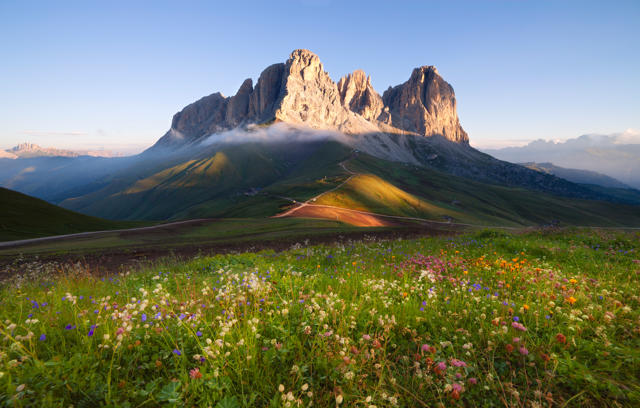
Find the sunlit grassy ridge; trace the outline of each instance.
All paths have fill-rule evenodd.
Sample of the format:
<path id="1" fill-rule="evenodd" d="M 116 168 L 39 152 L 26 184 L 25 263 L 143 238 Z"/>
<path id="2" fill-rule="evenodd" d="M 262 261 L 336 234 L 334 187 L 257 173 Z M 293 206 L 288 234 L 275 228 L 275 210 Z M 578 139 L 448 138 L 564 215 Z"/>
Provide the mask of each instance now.
<path id="1" fill-rule="evenodd" d="M 446 208 L 445 206 L 433 204 L 403 190 L 373 174 L 358 174 L 349 179 L 343 186 L 336 190 L 323 195 L 316 200 L 314 204 L 330 205 L 364 211 L 373 212 L 389 215 L 420 217 L 437 220 L 441 220 L 444 215 L 460 220 L 469 218 L 452 208 Z"/>
<path id="2" fill-rule="evenodd" d="M 153 406 L 164 405 L 234 407 L 245 406 L 351 406 L 374 407 L 401 406 L 637 406 L 640 402 L 640 252 L 640 235 L 581 231 L 568 233 L 538 232 L 516 236 L 489 231 L 459 237 L 355 243 L 351 245 L 296 247 L 282 253 L 266 252 L 198 258 L 186 263 L 158 265 L 141 272 L 101 278 L 87 276 L 81 269 L 64 276 L 43 276 L 32 270 L 4 285 L 0 293 L 0 403 L 9 406 Z"/>
<path id="3" fill-rule="evenodd" d="M 361 154 L 349 161 L 348 166 L 351 171 L 362 174 L 372 174 L 401 190 L 435 206 L 442 209 L 456 221 L 468 222 L 485 225 L 544 225 L 554 221 L 569 225 L 608 226 L 640 226 L 640 213 L 637 206 L 598 201 L 566 198 L 519 188 L 487 184 L 443 173 L 428 168 L 389 162 Z M 462 216 L 455 215 L 461 212 Z"/>

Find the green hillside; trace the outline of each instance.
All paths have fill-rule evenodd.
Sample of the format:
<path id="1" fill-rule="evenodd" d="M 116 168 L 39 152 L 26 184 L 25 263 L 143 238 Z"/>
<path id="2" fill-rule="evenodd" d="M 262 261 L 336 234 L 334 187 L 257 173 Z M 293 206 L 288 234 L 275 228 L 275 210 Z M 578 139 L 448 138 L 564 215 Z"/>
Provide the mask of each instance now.
<path id="1" fill-rule="evenodd" d="M 481 225 L 534 226 L 555 223 L 568 225 L 617 226 L 640 226 L 640 206 L 562 197 L 520 188 L 495 185 L 448 174 L 435 169 L 375 158 L 338 143 L 324 141 L 309 143 L 249 143 L 226 146 L 220 149 L 205 150 L 179 161 L 168 162 L 164 168 L 156 164 L 152 172 L 133 169 L 128 175 L 91 194 L 63 201 L 62 205 L 72 210 L 109 219 L 178 220 L 201 218 L 257 218 L 277 215 L 297 203 L 316 198 L 311 203 L 397 216 L 418 217 L 438 221 L 448 221 Z M 609 194 L 611 189 L 602 188 L 602 192 Z"/>
<path id="2" fill-rule="evenodd" d="M 555 222 L 572 225 L 611 226 L 640 226 L 640 207 L 601 201 L 565 198 L 518 188 L 507 187 L 482 183 L 442 173 L 422 167 L 389 162 L 361 154 L 348 162 L 348 168 L 355 173 L 369 175 L 392 185 L 394 189 L 381 183 L 362 183 L 362 176 L 355 177 L 339 189 L 318 199 L 318 203 L 342 206 L 350 200 L 356 201 L 368 211 L 429 218 L 436 216 L 449 217 L 454 221 L 495 225 L 537 225 Z M 408 200 L 396 205 L 389 196 L 395 189 L 399 189 L 412 196 L 414 200 L 420 200 L 420 205 L 410 205 Z"/>
<path id="3" fill-rule="evenodd" d="M 90 231 L 109 230 L 124 228 L 130 228 L 142 225 L 138 222 L 119 222 L 106 220 L 81 214 L 59 207 L 38 199 L 4 188 L 0 188 L 0 241 L 7 241 L 67 234 Z"/>
<path id="4" fill-rule="evenodd" d="M 132 176 L 128 181 L 119 180 L 117 190 L 111 185 L 89 195 L 68 199 L 60 204 L 66 208 L 97 216 L 113 219 L 173 220 L 205 217 L 232 216 L 267 216 L 277 213 L 280 206 L 289 202 L 271 195 L 267 196 L 260 191 L 269 186 L 281 186 L 273 190 L 284 194 L 294 190 L 298 193 L 308 190 L 313 193 L 317 191 L 316 182 L 327 174 L 339 174 L 343 171 L 337 164 L 349 155 L 350 149 L 337 143 L 320 143 L 278 144 L 255 144 L 230 145 L 221 150 L 203 152 L 198 156 L 139 179 Z"/>

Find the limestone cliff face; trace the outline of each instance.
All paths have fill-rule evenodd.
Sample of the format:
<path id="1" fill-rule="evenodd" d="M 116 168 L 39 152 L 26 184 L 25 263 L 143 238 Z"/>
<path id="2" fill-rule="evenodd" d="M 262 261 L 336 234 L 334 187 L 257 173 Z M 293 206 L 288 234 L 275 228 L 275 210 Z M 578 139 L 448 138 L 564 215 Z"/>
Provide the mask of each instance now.
<path id="1" fill-rule="evenodd" d="M 295 50 L 285 64 L 283 86 L 283 94 L 278 102 L 274 117 L 276 121 L 298 124 L 317 129 L 329 129 L 349 133 L 377 132 L 376 126 L 343 105 L 338 87 L 323 67 L 317 55 L 307 50 Z"/>
<path id="2" fill-rule="evenodd" d="M 262 72 L 254 89 L 250 97 L 250 103 L 247 120 L 256 120 L 256 123 L 264 123 L 275 119 L 274 112 L 276 108 L 276 104 L 280 99 L 283 86 L 285 64 L 280 63 L 269 66 Z"/>
<path id="3" fill-rule="evenodd" d="M 413 70 L 412 74 L 408 81 L 384 92 L 383 97 L 384 104 L 388 107 L 391 115 L 391 125 L 397 128 L 426 136 L 439 134 L 452 141 L 462 143 L 468 143 L 468 136 L 461 126 L 457 115 L 455 95 L 453 89 L 438 73 L 437 69 L 433 66 L 424 66 Z"/>
<path id="4" fill-rule="evenodd" d="M 406 132 L 422 136 L 440 135 L 451 141 L 468 144 L 468 137 L 460 125 L 456 111 L 456 101 L 452 87 L 440 77 L 434 67 L 423 67 L 415 69 L 407 82 L 387 90 L 381 98 L 372 86 L 370 78 L 363 71 L 358 70 L 344 77 L 336 84 L 325 70 L 318 56 L 307 50 L 294 50 L 286 62 L 272 65 L 263 71 L 254 87 L 251 79 L 245 80 L 234 97 L 225 97 L 219 93 L 209 95 L 186 107 L 174 116 L 171 128 L 156 145 L 169 146 L 195 142 L 212 134 L 243 126 L 276 122 L 285 122 L 320 129 L 329 129 L 351 134 Z"/>
<path id="5" fill-rule="evenodd" d="M 360 115 L 368 121 L 378 121 L 384 109 L 384 104 L 382 99 L 372 86 L 370 78 L 361 70 L 357 70 L 340 79 L 338 83 L 338 87 L 343 105 L 352 111 Z"/>
<path id="6" fill-rule="evenodd" d="M 317 56 L 308 50 L 295 50 L 287 61 L 285 67 L 284 93 L 275 113 L 275 118 L 280 121 L 303 124 L 313 127 L 336 127 L 347 119 L 348 113 L 342 104 L 336 84 L 331 79 Z"/>

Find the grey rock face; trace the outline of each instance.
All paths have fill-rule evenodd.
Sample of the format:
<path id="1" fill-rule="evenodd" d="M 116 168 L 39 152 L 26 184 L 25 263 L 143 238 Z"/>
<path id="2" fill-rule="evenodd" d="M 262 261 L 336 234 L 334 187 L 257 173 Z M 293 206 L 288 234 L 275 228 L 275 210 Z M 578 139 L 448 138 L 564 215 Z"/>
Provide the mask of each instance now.
<path id="1" fill-rule="evenodd" d="M 236 126 L 243 122 L 248 115 L 251 94 L 253 90 L 252 79 L 246 79 L 233 97 L 229 98 L 226 110 L 226 115 L 225 122 L 230 126 Z"/>
<path id="2" fill-rule="evenodd" d="M 336 130 L 346 133 L 352 133 L 375 132 L 379 131 L 376 126 L 348 109 L 343 105 L 338 88 L 324 69 L 322 64 L 317 56 L 308 50 L 295 50 L 285 65 L 282 98 L 278 101 L 275 116 L 276 120 L 305 126 L 317 129 L 327 129 Z"/>
<path id="3" fill-rule="evenodd" d="M 382 99 L 372 86 L 370 78 L 361 70 L 357 70 L 352 73 L 342 78 L 338 83 L 338 87 L 343 105 L 364 118 L 369 121 L 377 121 L 384 110 L 384 104 Z"/>
<path id="4" fill-rule="evenodd" d="M 155 145 L 164 147 L 196 142 L 212 134 L 252 124 L 267 124 L 280 121 L 307 126 L 311 128 L 335 130 L 348 134 L 395 133 L 408 133 L 424 136 L 440 135 L 451 141 L 468 145 L 468 137 L 460 125 L 456 111 L 456 101 L 452 87 L 440 77 L 434 67 L 423 67 L 415 69 L 408 81 L 386 91 L 382 98 L 373 88 L 369 77 L 360 69 L 346 76 L 336 84 L 325 70 L 317 55 L 307 50 L 294 50 L 286 63 L 274 64 L 263 71 L 254 88 L 251 79 L 246 79 L 234 97 L 225 97 L 219 93 L 215 93 L 189 105 L 174 116 L 171 128 Z"/>
<path id="5" fill-rule="evenodd" d="M 251 94 L 250 99 L 250 103 L 248 115 L 248 119 L 252 119 L 260 123 L 271 121 L 275 119 L 274 114 L 276 102 L 281 98 L 281 92 L 283 85 L 283 77 L 285 64 L 279 63 L 270 66 L 263 71 L 260 76 L 255 88 Z"/>
<path id="6" fill-rule="evenodd" d="M 400 129 L 426 136 L 430 136 L 438 134 L 451 141 L 462 143 L 468 143 L 468 136 L 461 126 L 457 116 L 455 95 L 453 89 L 438 73 L 436 68 L 432 66 L 425 66 L 414 69 L 410 78 L 407 82 L 387 90 L 383 95 L 384 104 L 389 108 L 391 119 L 391 125 Z"/>

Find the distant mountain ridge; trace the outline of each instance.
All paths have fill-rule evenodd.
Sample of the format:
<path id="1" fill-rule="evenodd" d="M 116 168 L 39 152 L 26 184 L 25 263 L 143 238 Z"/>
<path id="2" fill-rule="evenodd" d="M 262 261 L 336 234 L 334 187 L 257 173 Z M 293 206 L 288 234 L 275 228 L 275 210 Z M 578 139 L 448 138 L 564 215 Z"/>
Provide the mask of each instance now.
<path id="1" fill-rule="evenodd" d="M 104 157 L 112 157 L 116 156 L 111 151 L 93 150 L 80 150 L 76 151 L 72 150 L 60 149 L 49 147 L 42 147 L 36 144 L 26 142 L 17 145 L 12 148 L 2 151 L 0 151 L 0 158 L 8 158 L 12 159 L 21 158 L 48 157 L 77 157 L 81 156 Z"/>
<path id="2" fill-rule="evenodd" d="M 557 166 L 568 168 L 593 171 L 604 174 L 636 189 L 640 189 L 640 131 L 629 129 L 623 132 L 606 135 L 594 134 L 584 135 L 561 142 L 548 141 L 540 139 L 521 147 L 509 147 L 498 149 L 480 149 L 483 151 L 499 159 L 515 163 L 535 162 L 539 163 L 550 162 Z"/>
<path id="3" fill-rule="evenodd" d="M 519 163 L 522 165 L 530 169 L 554 175 L 572 182 L 582 184 L 592 184 L 606 187 L 626 189 L 632 188 L 616 179 L 600 173 L 588 170 L 570 169 L 554 165 L 553 163 L 538 163 L 530 162 L 528 163 Z"/>

